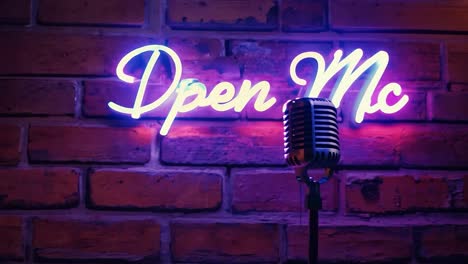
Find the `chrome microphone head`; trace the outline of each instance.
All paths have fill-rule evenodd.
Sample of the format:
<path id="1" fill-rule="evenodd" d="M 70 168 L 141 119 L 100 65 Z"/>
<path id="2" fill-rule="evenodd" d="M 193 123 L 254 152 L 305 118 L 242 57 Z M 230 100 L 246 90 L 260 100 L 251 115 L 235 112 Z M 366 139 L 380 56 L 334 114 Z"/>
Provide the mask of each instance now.
<path id="1" fill-rule="evenodd" d="M 286 102 L 283 107 L 284 137 L 284 156 L 288 165 L 296 167 L 329 168 L 337 164 L 340 158 L 340 154 L 339 137 L 337 121 L 337 111 L 334 105 L 328 99 L 314 98 L 299 98 Z"/>

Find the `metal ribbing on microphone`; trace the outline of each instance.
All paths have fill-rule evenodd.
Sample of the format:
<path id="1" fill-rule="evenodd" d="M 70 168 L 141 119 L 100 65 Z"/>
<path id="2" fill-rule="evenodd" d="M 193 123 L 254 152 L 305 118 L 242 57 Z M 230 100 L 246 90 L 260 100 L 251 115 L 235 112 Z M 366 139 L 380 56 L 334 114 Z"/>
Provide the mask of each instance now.
<path id="1" fill-rule="evenodd" d="M 297 98 L 299 99 L 290 100 L 284 104 L 283 108 L 284 136 L 284 156 L 288 165 L 295 167 L 324 168 L 330 168 L 337 164 L 340 158 L 340 152 L 339 137 L 337 121 L 337 111 L 332 102 L 327 99 L 315 98 Z"/>

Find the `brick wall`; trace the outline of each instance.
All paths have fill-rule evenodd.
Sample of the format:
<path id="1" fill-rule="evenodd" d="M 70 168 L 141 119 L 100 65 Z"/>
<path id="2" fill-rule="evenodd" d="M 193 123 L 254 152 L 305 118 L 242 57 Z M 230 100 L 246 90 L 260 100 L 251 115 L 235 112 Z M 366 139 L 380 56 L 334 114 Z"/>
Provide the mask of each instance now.
<path id="1" fill-rule="evenodd" d="M 382 49 L 390 54 L 390 63 L 384 78 L 401 84 L 411 100 L 402 111 L 393 115 L 374 114 L 359 126 L 352 125 L 350 113 L 359 88 L 354 87 L 346 96 L 340 111 L 341 168 L 334 179 L 322 186 L 324 208 L 320 215 L 320 258 L 323 262 L 464 263 L 468 260 L 468 5 L 465 1 L 320 0 L 201 0 L 0 0 L 0 261 L 10 263 L 36 263 L 81 261 L 85 263 L 117 262 L 158 263 L 295 263 L 306 260 L 307 252 L 307 215 L 292 171 L 283 161 L 281 104 L 296 95 L 299 89 L 289 81 L 288 67 L 292 58 L 304 50 L 318 51 L 326 56 L 339 47 L 348 52 L 360 46 L 368 56 Z M 205 109 L 182 114 L 165 138 L 158 133 L 169 106 L 165 105 L 136 121 L 111 111 L 106 104 L 111 101 L 132 105 L 136 87 L 120 82 L 114 75 L 116 64 L 126 52 L 149 43 L 164 44 L 177 51 L 184 66 L 183 78 L 196 77 L 210 88 L 218 81 L 231 81 L 238 89 L 242 79 L 269 81 L 278 103 L 269 111 L 258 113 L 250 106 L 241 112 L 216 112 Z M 168 71 L 159 66 L 151 80 L 150 91 L 166 90 L 170 80 Z"/>

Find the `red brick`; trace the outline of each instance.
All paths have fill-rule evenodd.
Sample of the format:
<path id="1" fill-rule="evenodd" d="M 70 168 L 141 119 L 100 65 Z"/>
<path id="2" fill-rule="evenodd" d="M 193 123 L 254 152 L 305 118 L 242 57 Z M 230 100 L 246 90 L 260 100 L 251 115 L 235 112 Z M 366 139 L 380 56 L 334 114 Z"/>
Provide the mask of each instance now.
<path id="1" fill-rule="evenodd" d="M 266 0 L 254 1 L 242 0 L 238 1 L 220 0 L 207 0 L 199 2 L 188 0 L 169 0 L 167 4 L 167 22 L 172 28 L 179 29 L 206 29 L 229 30 L 235 29 L 270 30 L 277 28 L 278 12 L 277 1 Z"/>
<path id="2" fill-rule="evenodd" d="M 330 23 L 332 28 L 340 30 L 383 30 L 387 31 L 418 30 L 445 31 L 468 31 L 468 21 L 465 15 L 468 10 L 466 3 L 458 2 L 438 2 L 412 1 L 398 2 L 390 0 L 381 1 L 377 0 L 359 1 L 345 0 L 331 1 Z M 436 17 L 438 19 L 427 19 Z"/>
<path id="3" fill-rule="evenodd" d="M 88 259 L 108 259 L 113 260 L 120 259 L 130 261 L 137 261 L 145 259 L 149 259 L 158 260 L 160 249 L 160 228 L 159 224 L 150 220 L 121 220 L 117 221 L 103 220 L 84 220 L 86 221 L 68 219 L 58 220 L 34 219 L 33 224 L 33 233 L 32 246 L 34 250 L 35 256 L 41 259 L 61 259 L 65 260 Z"/>
<path id="4" fill-rule="evenodd" d="M 466 103 L 468 100 L 468 93 L 453 93 L 432 93 L 432 112 L 434 120 L 455 121 L 468 121 L 468 104 Z"/>
<path id="5" fill-rule="evenodd" d="M 402 263 L 410 260 L 412 250 L 410 229 L 403 227 L 381 227 L 359 226 L 346 226 L 332 227 L 320 227 L 319 232 L 319 260 L 332 262 L 341 261 L 344 263 L 351 263 L 393 261 L 399 261 L 397 263 Z M 289 226 L 287 229 L 287 238 L 288 242 L 287 249 L 287 260 L 307 260 L 308 238 L 308 226 Z"/>
<path id="6" fill-rule="evenodd" d="M 78 185 L 79 172 L 77 170 L 64 168 L 34 168 L 30 169 L 8 169 L 0 170 L 0 177 L 2 180 L 0 183 L 0 208 L 19 209 L 65 208 L 69 208 L 77 206 L 79 202 Z"/>
<path id="7" fill-rule="evenodd" d="M 410 212 L 417 211 L 446 209 L 450 207 L 450 197 L 448 184 L 445 178 L 437 177 L 423 174 L 421 175 L 402 175 L 389 172 L 385 173 L 364 173 L 367 177 L 360 177 L 361 173 L 347 173 L 346 196 L 346 208 L 348 212 L 373 213 Z"/>
<path id="8" fill-rule="evenodd" d="M 463 173 L 457 174 L 459 173 L 455 173 L 455 176 L 449 178 L 449 181 L 448 181 L 451 198 L 451 208 L 455 209 L 456 210 L 460 209 L 463 210 L 468 209 L 468 183 L 467 185 L 468 179 L 468 174 L 461 172 Z M 443 173 L 447 175 L 449 173 Z"/>
<path id="9" fill-rule="evenodd" d="M 464 225 L 459 225 L 451 226 L 448 225 L 444 226 L 431 226 L 420 229 L 420 241 L 421 244 L 417 253 L 419 257 L 425 260 L 444 260 L 448 263 L 450 257 L 452 261 L 456 261 L 452 263 L 465 263 L 468 259 L 468 226 Z"/>
<path id="10" fill-rule="evenodd" d="M 242 263 L 275 262 L 279 262 L 279 229 L 277 225 L 271 224 L 253 224 L 231 223 L 171 223 L 171 249 L 173 261 L 179 262 L 180 261 L 219 263 Z"/>
<path id="11" fill-rule="evenodd" d="M 174 50 L 181 58 L 181 60 L 196 60 L 211 59 L 216 58 L 222 56 L 224 52 L 224 48 L 221 40 L 212 38 L 180 38 L 177 37 L 173 38 L 169 38 L 167 42 L 167 46 Z"/>
<path id="12" fill-rule="evenodd" d="M 183 67 L 181 79 L 195 79 L 205 84 L 208 92 L 217 84 L 223 81 L 236 82 L 235 86 L 239 87 L 242 80 L 240 80 L 241 74 L 240 64 L 231 56 L 225 56 L 225 48 L 223 43 L 220 39 L 204 38 L 198 38 L 194 37 L 190 38 L 181 38 L 175 37 L 169 39 L 167 42 L 167 46 L 174 50 L 179 55 Z M 173 80 L 171 77 L 167 79 L 163 79 L 165 85 L 168 87 Z"/>
<path id="13" fill-rule="evenodd" d="M 0 74 L 5 75 L 35 75 L 39 74 L 46 75 L 114 75 L 117 64 L 124 55 L 134 49 L 147 44 L 154 43 L 151 39 L 138 37 L 118 36 L 96 36 L 96 35 L 40 33 L 34 32 L 3 32 L 0 44 L 0 56 L 4 61 L 8 61 L 11 63 L 0 65 Z"/>
<path id="14" fill-rule="evenodd" d="M 144 24 L 145 11 L 144 13 L 145 4 L 145 0 L 119 0 L 97 1 L 75 0 L 68 1 L 52 0 L 40 0 L 38 8 L 38 22 L 45 24 L 54 24 L 58 25 L 63 24 L 77 25 L 81 24 L 92 25 L 113 25 L 136 26 Z"/>
<path id="15" fill-rule="evenodd" d="M 30 24 L 31 4 L 31 0 L 2 0 L 0 3 L 0 24 Z"/>
<path id="16" fill-rule="evenodd" d="M 0 88 L 2 91 L 2 96 L 0 99 L 0 113 L 10 115 L 24 114 L 25 115 L 73 115 L 75 106 L 75 92 L 76 82 L 63 80 L 64 81 L 24 79 L 5 79 L 0 81 Z"/>
<path id="17" fill-rule="evenodd" d="M 468 92 L 468 83 L 466 84 L 450 84 L 450 91 L 455 92 Z"/>
<path id="18" fill-rule="evenodd" d="M 145 163 L 149 161 L 151 140 L 154 132 L 152 128 L 140 127 L 127 128 L 121 127 L 82 127 L 60 126 L 31 126 L 29 133 L 29 138 L 28 153 L 31 162 L 88 162 L 123 163 Z"/>
<path id="19" fill-rule="evenodd" d="M 397 166 L 399 163 L 399 136 L 401 133 L 401 127 L 395 125 L 385 124 L 378 125 L 374 124 L 360 124 L 355 128 L 349 128 L 344 126 L 340 126 L 339 131 L 340 135 L 341 159 L 340 163 L 343 165 L 349 165 L 354 166 L 358 165 L 363 166 Z"/>
<path id="20" fill-rule="evenodd" d="M 212 210 L 220 207 L 222 200 L 222 174 L 218 171 L 190 171 L 186 170 L 146 171 L 108 170 L 103 169 L 91 173 L 89 177 L 90 199 L 92 207 L 103 208 L 119 208 L 142 209 L 165 210 Z"/>
<path id="21" fill-rule="evenodd" d="M 381 50 L 386 51 L 389 55 L 389 62 L 382 79 L 387 79 L 393 82 L 408 81 L 435 81 L 440 80 L 440 48 L 438 44 L 413 42 L 347 42 L 343 44 L 345 52 L 345 56 L 357 48 L 361 48 L 364 53 L 363 60 L 368 58 Z M 367 74 L 362 76 L 367 76 Z"/>
<path id="22" fill-rule="evenodd" d="M 463 179 L 463 192 L 464 202 L 467 207 L 468 207 L 468 175 L 465 175 Z"/>
<path id="23" fill-rule="evenodd" d="M 468 147 L 468 127 L 464 125 L 438 124 L 431 125 L 422 125 L 408 126 L 404 128 L 401 134 L 401 162 L 403 166 L 414 167 L 447 167 L 456 168 L 466 167 L 468 163 L 468 156 L 465 154 Z"/>
<path id="24" fill-rule="evenodd" d="M 468 75 L 466 74 L 466 70 L 468 67 L 468 44 L 464 42 L 452 42 L 447 45 L 448 61 L 449 81 L 457 83 L 468 83 Z"/>
<path id="25" fill-rule="evenodd" d="M 227 164 L 267 164 L 271 165 L 280 164 L 285 164 L 283 157 L 283 127 L 281 122 L 255 122 L 230 124 L 226 123 L 189 123 L 176 121 L 169 132 L 167 136 L 162 139 L 161 148 L 161 161 L 170 164 L 212 164 L 216 165 Z"/>
<path id="26" fill-rule="evenodd" d="M 235 57 L 242 68 L 242 77 L 255 80 L 269 80 L 267 81 L 278 80 L 284 82 L 290 82 L 289 77 L 289 63 L 299 54 L 306 51 L 315 51 L 324 54 L 325 58 L 329 54 L 332 48 L 332 44 L 328 42 L 304 42 L 282 41 L 268 41 L 234 40 L 229 42 L 228 53 Z M 305 63 L 299 64 L 307 67 L 298 67 L 298 76 L 313 76 L 311 74 L 316 72 L 316 66 Z M 272 89 L 280 89 L 283 87 L 276 87 Z"/>
<path id="27" fill-rule="evenodd" d="M 23 234 L 22 229 L 22 218 L 15 216 L 0 216 L 0 232 L 1 236 L 0 251 L 0 260 L 22 260 L 24 257 L 23 242 L 22 238 Z"/>
<path id="28" fill-rule="evenodd" d="M 230 56 L 226 56 L 224 41 L 213 38 L 203 38 L 191 37 L 189 38 L 173 37 L 167 40 L 167 46 L 172 49 L 177 53 L 181 60 L 183 67 L 181 79 L 189 78 L 193 78 L 198 80 L 206 85 L 208 90 L 214 87 L 214 85 L 222 81 L 240 81 L 240 66 L 236 60 Z M 172 82 L 172 78 L 168 79 L 165 84 L 168 85 Z"/>
<path id="29" fill-rule="evenodd" d="M 235 212 L 258 211 L 271 211 L 282 212 L 307 210 L 305 203 L 305 196 L 307 192 L 307 187 L 303 184 L 303 197 L 300 197 L 299 184 L 292 170 L 262 170 L 238 169 L 232 171 L 232 199 L 233 209 Z M 336 178 L 333 178 L 325 184 L 321 185 L 321 195 L 323 202 L 323 210 L 328 211 L 337 210 L 338 194 L 338 186 Z M 315 176 L 323 174 L 323 171 L 309 171 L 310 176 Z"/>
<path id="30" fill-rule="evenodd" d="M 0 165 L 14 165 L 18 163 L 20 159 L 20 138 L 21 130 L 19 127 L 11 125 L 0 125 Z"/>
<path id="31" fill-rule="evenodd" d="M 201 60 L 182 60 L 183 68 L 182 79 L 186 78 L 190 79 L 194 78 L 205 84 L 208 88 L 212 88 L 216 84 L 222 81 L 228 81 L 232 83 L 237 82 L 240 84 L 236 84 L 235 87 L 240 87 L 241 79 L 241 72 L 240 67 L 237 61 L 232 57 L 217 57 L 217 58 Z M 172 82 L 172 78 L 168 81 Z M 168 86 L 169 83 L 166 82 Z"/>
<path id="32" fill-rule="evenodd" d="M 281 3 L 282 28 L 284 31 L 293 32 L 301 32 L 316 31 L 325 29 L 326 9 L 325 10 L 326 3 L 322 0 L 298 0 L 286 0 Z"/>

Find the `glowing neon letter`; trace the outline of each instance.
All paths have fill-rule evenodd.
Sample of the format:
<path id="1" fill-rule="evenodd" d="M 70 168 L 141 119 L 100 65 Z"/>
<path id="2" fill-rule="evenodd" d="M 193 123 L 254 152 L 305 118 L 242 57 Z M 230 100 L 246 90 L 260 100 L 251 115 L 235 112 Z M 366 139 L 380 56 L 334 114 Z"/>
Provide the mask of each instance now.
<path id="1" fill-rule="evenodd" d="M 178 113 L 188 112 L 193 110 L 198 107 L 210 106 L 217 111 L 226 111 L 232 109 L 237 112 L 241 112 L 252 98 L 257 95 L 254 107 L 257 111 L 264 111 L 270 108 L 277 100 L 273 97 L 267 100 L 267 98 L 270 88 L 270 84 L 266 81 L 262 81 L 254 85 L 248 80 L 244 80 L 237 96 L 235 94 L 235 88 L 233 84 L 228 82 L 222 82 L 216 85 L 208 96 L 207 90 L 204 84 L 193 78 L 190 78 L 181 80 L 182 68 L 181 60 L 173 50 L 165 46 L 157 45 L 148 45 L 134 50 L 123 57 L 116 68 L 116 73 L 119 79 L 128 83 L 135 83 L 138 79 L 125 73 L 124 69 L 128 62 L 135 57 L 145 52 L 152 52 L 150 58 L 140 81 L 139 87 L 133 108 L 125 107 L 109 101 L 108 106 L 115 111 L 131 115 L 131 117 L 137 119 L 143 114 L 156 108 L 166 101 L 173 93 L 177 94 L 175 100 L 160 130 L 160 135 L 167 135 L 168 132 Z M 175 66 L 174 78 L 169 87 L 161 97 L 149 104 L 142 106 L 143 99 L 151 73 L 158 59 L 161 52 L 165 52 L 172 60 Z M 187 99 L 194 97 L 191 102 L 186 103 Z"/>
<path id="2" fill-rule="evenodd" d="M 345 69 L 336 84 L 330 96 L 330 99 L 336 107 L 339 107 L 344 95 L 355 81 L 367 70 L 374 69 L 367 81 L 362 87 L 355 105 L 355 111 L 354 116 L 355 122 L 360 123 L 363 121 L 365 113 L 374 113 L 380 110 L 385 113 L 394 113 L 402 109 L 410 99 L 407 95 L 402 95 L 398 102 L 393 105 L 388 105 L 386 99 L 391 91 L 395 96 L 400 96 L 402 92 L 401 86 L 396 83 L 390 83 L 384 86 L 378 96 L 377 104 L 371 105 L 371 98 L 389 62 L 389 57 L 387 52 L 383 51 L 378 52 L 357 67 L 363 55 L 362 49 L 357 49 L 342 60 L 343 52 L 338 49 L 334 54 L 334 58 L 327 69 L 322 55 L 316 52 L 304 52 L 295 57 L 291 63 L 290 68 L 290 76 L 295 83 L 303 86 L 307 85 L 307 81 L 297 76 L 296 69 L 298 64 L 305 59 L 314 59 L 317 63 L 317 73 L 314 82 L 310 84 L 304 95 L 306 97 L 318 97 L 323 88 L 330 80 L 334 76 L 340 71 Z"/>
<path id="3" fill-rule="evenodd" d="M 141 114 L 152 110 L 156 108 L 169 98 L 176 88 L 181 77 L 182 67 L 180 59 L 176 53 L 170 48 L 160 45 L 148 45 L 135 49 L 123 57 L 116 68 L 116 73 L 119 79 L 130 84 L 136 82 L 136 78 L 126 74 L 123 70 L 126 65 L 132 58 L 145 52 L 152 51 L 152 54 L 145 69 L 141 80 L 140 81 L 139 87 L 133 108 L 124 107 L 113 102 L 109 102 L 108 106 L 115 111 L 131 115 L 132 118 L 137 119 L 141 116 Z M 175 67 L 175 72 L 173 81 L 165 93 L 159 98 L 153 102 L 145 106 L 141 106 L 150 75 L 160 55 L 160 51 L 167 53 L 174 63 Z"/>
<path id="4" fill-rule="evenodd" d="M 276 102 L 276 98 L 273 97 L 265 102 L 267 96 L 270 88 L 270 84 L 266 81 L 262 81 L 253 86 L 249 80 L 244 80 L 240 89 L 239 95 L 236 100 L 236 105 L 233 109 L 237 112 L 241 112 L 250 99 L 258 93 L 258 95 L 254 105 L 254 107 L 257 111 L 262 112 L 270 108 Z"/>
<path id="5" fill-rule="evenodd" d="M 177 114 L 190 111 L 199 106 L 211 106 L 214 110 L 221 111 L 226 111 L 232 109 L 237 112 L 241 112 L 249 101 L 258 93 L 257 98 L 254 104 L 254 108 L 258 111 L 264 111 L 268 109 L 276 102 L 276 98 L 273 97 L 264 102 L 268 94 L 270 85 L 265 81 L 260 82 L 253 86 L 249 80 L 244 80 L 238 95 L 234 99 L 235 90 L 234 86 L 228 82 L 224 82 L 217 84 L 208 96 L 206 94 L 206 88 L 204 84 L 195 79 L 183 79 L 176 90 L 177 96 L 163 125 L 160 131 L 161 135 L 166 135 L 172 124 Z M 195 97 L 191 103 L 184 104 L 186 99 L 195 95 Z M 220 93 L 226 89 L 226 93 L 222 94 Z"/>

